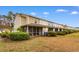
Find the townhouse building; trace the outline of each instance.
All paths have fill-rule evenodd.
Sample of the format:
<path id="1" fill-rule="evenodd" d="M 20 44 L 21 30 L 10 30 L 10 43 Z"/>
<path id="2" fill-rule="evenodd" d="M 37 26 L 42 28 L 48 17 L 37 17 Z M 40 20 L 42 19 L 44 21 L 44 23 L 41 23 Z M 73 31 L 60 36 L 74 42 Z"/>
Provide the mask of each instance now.
<path id="1" fill-rule="evenodd" d="M 49 31 L 55 31 L 53 32 L 58 31 L 63 31 L 64 27 L 64 25 L 53 22 L 40 18 L 29 15 L 23 14 L 16 14 L 14 24 L 14 31 L 17 31 L 18 28 L 22 27 L 24 31 L 31 34 L 32 35 L 43 35 Z"/>
<path id="2" fill-rule="evenodd" d="M 65 29 L 75 29 L 75 27 L 73 27 L 61 24 L 54 22 L 48 21 L 48 20 L 37 17 L 29 15 L 23 14 L 15 14 L 15 16 L 12 16 L 12 20 L 8 19 L 7 17 L 1 16 L 0 17 L 0 32 L 11 31 L 13 30 L 14 32 L 18 31 L 16 30 L 21 27 L 23 30 L 24 31 L 28 33 L 30 33 L 30 35 L 45 35 L 45 33 L 47 33 L 49 31 L 57 32 L 58 31 L 63 31 Z M 13 23 L 13 27 L 12 29 L 12 25 Z"/>

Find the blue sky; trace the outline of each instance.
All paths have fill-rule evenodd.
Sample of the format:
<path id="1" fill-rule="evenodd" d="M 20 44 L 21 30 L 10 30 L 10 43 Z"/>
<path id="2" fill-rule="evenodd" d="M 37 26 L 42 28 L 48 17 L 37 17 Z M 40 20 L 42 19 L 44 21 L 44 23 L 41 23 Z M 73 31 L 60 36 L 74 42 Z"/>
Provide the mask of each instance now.
<path id="1" fill-rule="evenodd" d="M 76 27 L 79 27 L 79 6 L 0 6 L 0 15 L 7 15 L 8 12 L 11 11 L 15 13 L 21 13 L 28 14 L 42 18 L 46 19 L 50 21 L 55 22 L 62 24 L 65 24 Z"/>

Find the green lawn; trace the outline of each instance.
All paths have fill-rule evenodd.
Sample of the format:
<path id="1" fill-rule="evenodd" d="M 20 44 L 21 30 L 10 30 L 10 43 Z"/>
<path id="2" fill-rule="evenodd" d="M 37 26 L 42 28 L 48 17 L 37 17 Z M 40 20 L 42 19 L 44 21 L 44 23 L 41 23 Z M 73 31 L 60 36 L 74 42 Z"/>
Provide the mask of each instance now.
<path id="1" fill-rule="evenodd" d="M 11 51 L 20 52 L 24 51 L 29 52 L 27 51 L 33 52 L 31 51 L 35 52 L 33 51 L 40 52 L 45 52 L 43 51 L 48 52 L 50 51 L 55 52 L 61 52 L 65 51 L 63 52 L 72 51 L 79 51 L 79 33 L 72 33 L 74 34 L 69 34 L 65 36 L 49 37 L 35 37 L 29 40 L 21 41 L 11 41 L 3 42 L 5 41 L 0 41 L 0 51 L 4 51 L 2 52 L 7 51 Z"/>

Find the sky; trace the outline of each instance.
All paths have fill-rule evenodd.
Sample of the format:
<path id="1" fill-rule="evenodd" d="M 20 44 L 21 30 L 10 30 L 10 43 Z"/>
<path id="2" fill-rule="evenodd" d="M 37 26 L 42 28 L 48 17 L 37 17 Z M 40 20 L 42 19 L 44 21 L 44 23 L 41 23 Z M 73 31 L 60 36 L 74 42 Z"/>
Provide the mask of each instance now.
<path id="1" fill-rule="evenodd" d="M 9 11 L 12 11 L 14 13 L 20 13 L 32 15 L 38 17 L 48 20 L 54 22 L 61 24 L 67 25 L 75 27 L 79 27 L 79 6 L 0 6 L 0 15 L 7 15 Z"/>

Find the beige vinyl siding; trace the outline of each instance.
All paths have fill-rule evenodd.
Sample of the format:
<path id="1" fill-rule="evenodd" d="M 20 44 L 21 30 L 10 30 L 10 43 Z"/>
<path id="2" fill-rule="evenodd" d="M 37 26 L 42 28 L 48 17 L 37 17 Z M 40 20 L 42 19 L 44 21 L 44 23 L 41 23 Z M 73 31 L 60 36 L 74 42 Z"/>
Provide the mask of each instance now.
<path id="1" fill-rule="evenodd" d="M 21 23 L 22 25 L 26 25 L 27 23 L 27 21 L 26 17 L 22 17 L 21 15 Z"/>
<path id="2" fill-rule="evenodd" d="M 16 17 L 14 23 L 14 29 L 17 30 L 17 28 L 21 26 L 21 19 L 20 15 L 16 15 Z"/>
<path id="3" fill-rule="evenodd" d="M 29 24 L 34 23 L 39 24 L 39 19 L 33 17 L 29 17 Z"/>
<path id="4" fill-rule="evenodd" d="M 45 25 L 49 26 L 48 25 L 48 22 L 43 20 L 40 20 L 40 24 Z"/>

